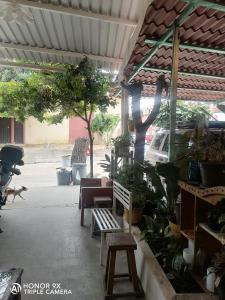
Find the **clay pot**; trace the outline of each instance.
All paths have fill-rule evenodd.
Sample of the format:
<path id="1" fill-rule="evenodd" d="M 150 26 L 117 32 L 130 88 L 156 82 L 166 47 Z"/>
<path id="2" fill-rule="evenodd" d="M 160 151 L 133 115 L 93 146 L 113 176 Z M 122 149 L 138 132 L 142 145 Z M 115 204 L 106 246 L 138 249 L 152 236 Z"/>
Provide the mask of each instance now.
<path id="1" fill-rule="evenodd" d="M 181 235 L 180 230 L 180 224 L 176 224 L 170 221 L 169 222 L 169 227 L 171 231 L 175 238 L 180 238 Z"/>
<path id="2" fill-rule="evenodd" d="M 142 215 L 143 209 L 141 208 L 133 208 L 132 211 L 132 217 L 131 224 L 134 225 L 140 223 L 141 219 L 142 219 Z M 128 224 L 129 222 L 129 210 L 125 208 L 124 211 L 124 218 Z"/>

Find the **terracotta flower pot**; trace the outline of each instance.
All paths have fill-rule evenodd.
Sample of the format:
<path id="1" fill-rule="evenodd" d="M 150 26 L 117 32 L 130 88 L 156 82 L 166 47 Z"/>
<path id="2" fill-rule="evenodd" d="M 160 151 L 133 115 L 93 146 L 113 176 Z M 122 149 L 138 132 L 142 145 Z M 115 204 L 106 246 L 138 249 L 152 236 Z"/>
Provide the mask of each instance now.
<path id="1" fill-rule="evenodd" d="M 143 209 L 141 208 L 133 208 L 132 211 L 132 217 L 131 224 L 134 225 L 140 223 L 141 219 L 142 219 L 142 215 Z M 128 224 L 129 222 L 129 213 L 128 209 L 125 208 L 124 211 L 124 219 L 125 219 Z"/>
<path id="2" fill-rule="evenodd" d="M 180 238 L 181 235 L 180 230 L 180 225 L 178 224 L 172 223 L 170 220 L 169 223 L 169 227 L 171 231 L 175 238 L 178 238 L 176 239 Z"/>

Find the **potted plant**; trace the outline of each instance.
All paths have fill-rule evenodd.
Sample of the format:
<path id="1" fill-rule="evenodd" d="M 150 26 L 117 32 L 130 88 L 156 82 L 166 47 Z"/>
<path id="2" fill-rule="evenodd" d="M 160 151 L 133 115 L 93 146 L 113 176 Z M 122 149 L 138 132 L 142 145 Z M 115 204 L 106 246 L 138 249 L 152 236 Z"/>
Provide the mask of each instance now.
<path id="1" fill-rule="evenodd" d="M 165 185 L 163 186 L 165 190 L 164 194 L 166 199 L 167 209 L 168 219 L 169 223 L 169 227 L 176 237 L 180 237 L 180 225 L 178 222 L 176 212 L 177 207 L 177 203 L 179 192 L 178 181 L 180 176 L 179 173 L 179 169 L 172 163 L 158 163 L 156 167 L 157 172 L 164 180 Z"/>
<path id="2" fill-rule="evenodd" d="M 131 185 L 129 188 L 129 189 L 132 193 L 132 218 L 132 225 L 140 223 L 141 219 L 142 219 L 143 211 L 148 193 L 148 188 L 146 182 L 143 181 L 143 183 L 138 185 Z M 125 207 L 124 213 L 124 217 L 126 221 L 128 221 L 129 215 L 129 213 L 127 209 Z"/>
<path id="3" fill-rule="evenodd" d="M 224 185 L 225 179 L 224 170 L 225 172 L 225 165 L 224 161 L 225 157 L 225 145 L 224 132 L 220 132 L 220 134 L 216 134 L 212 133 L 206 128 L 200 133 L 195 133 L 190 142 L 190 153 L 189 155 L 191 159 L 189 165 L 189 180 L 192 181 L 201 182 L 203 186 L 209 187 L 211 186 Z M 216 175 L 220 174 L 220 176 Z"/>
<path id="4" fill-rule="evenodd" d="M 132 141 L 130 136 L 129 134 L 125 134 L 117 137 L 113 139 L 112 138 L 112 142 L 114 146 L 115 150 L 115 154 L 118 156 L 122 157 L 129 153 L 129 148 L 131 144 Z"/>
<path id="5" fill-rule="evenodd" d="M 153 187 L 157 194 L 159 199 L 160 199 L 161 211 L 165 216 L 168 220 L 169 225 L 172 231 L 176 237 L 180 237 L 180 226 L 177 221 L 176 212 L 177 201 L 179 193 L 178 181 L 179 179 L 179 168 L 172 163 L 157 163 L 155 167 L 148 163 L 145 163 L 144 167 L 144 171 L 149 182 L 152 187 Z"/>
<path id="6" fill-rule="evenodd" d="M 118 171 L 115 178 L 120 184 L 131 192 L 132 192 L 132 224 L 138 224 L 141 220 L 146 201 L 148 197 L 149 191 L 149 189 L 145 180 L 143 180 L 139 182 L 135 182 L 134 178 L 134 174 L 140 171 L 140 167 L 135 164 L 135 165 L 132 166 L 128 165 L 124 165 L 118 169 Z M 125 207 L 124 212 L 124 218 L 127 222 L 128 220 L 129 212 Z"/>
<path id="7" fill-rule="evenodd" d="M 105 154 L 105 160 L 101 160 L 100 163 L 98 163 L 102 168 L 104 171 L 108 173 L 109 178 L 113 180 L 116 175 L 117 174 L 115 174 L 118 167 L 119 162 L 120 162 L 118 157 L 113 155 L 111 155 L 111 157 L 107 154 Z"/>
<path id="8" fill-rule="evenodd" d="M 218 232 L 225 233 L 225 202 L 223 199 L 217 206 L 213 207 L 211 207 L 209 211 L 206 212 L 206 220 L 207 224 L 213 231 Z"/>
<path id="9" fill-rule="evenodd" d="M 155 257 L 158 261 L 164 272 L 177 293 L 191 293 L 200 292 L 201 289 L 192 277 L 192 275 L 189 269 L 188 265 L 185 261 L 182 254 L 183 248 L 183 240 L 179 239 L 175 239 L 173 235 L 167 230 L 167 226 L 164 219 L 156 215 L 152 217 L 144 216 L 144 224 L 141 233 L 141 239 L 146 241 L 149 245 Z"/>

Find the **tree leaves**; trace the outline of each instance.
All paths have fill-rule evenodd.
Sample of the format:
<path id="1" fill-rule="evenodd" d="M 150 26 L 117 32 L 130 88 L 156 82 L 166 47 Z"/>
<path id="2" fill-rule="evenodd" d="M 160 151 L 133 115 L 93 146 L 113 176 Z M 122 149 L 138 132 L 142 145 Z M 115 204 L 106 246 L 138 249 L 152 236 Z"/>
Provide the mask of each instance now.
<path id="1" fill-rule="evenodd" d="M 40 73 L 28 73 L 27 77 L 24 76 L 23 81 L 15 82 L 0 83 L 0 112 L 2 116 L 13 116 L 19 120 L 25 119 L 32 116 L 41 121 L 46 120 L 54 123 L 61 122 L 63 117 L 68 117 L 79 116 L 88 121 L 90 116 L 96 109 L 105 110 L 109 105 L 114 104 L 113 100 L 107 93 L 110 88 L 111 80 L 103 74 L 97 69 L 85 58 L 78 66 L 70 65 L 65 66 L 65 71 L 61 73 L 46 74 Z M 14 78 L 15 73 L 10 76 Z"/>
<path id="2" fill-rule="evenodd" d="M 207 106 L 202 104 L 186 104 L 182 101 L 178 101 L 177 103 L 176 118 L 177 123 L 182 122 L 186 122 L 190 121 L 195 120 L 199 117 L 206 114 L 205 111 L 207 112 L 208 110 Z M 170 109 L 169 102 L 166 102 L 162 104 L 159 114 L 154 122 L 154 125 L 163 128 L 169 128 L 169 123 L 170 117 L 169 119 Z"/>

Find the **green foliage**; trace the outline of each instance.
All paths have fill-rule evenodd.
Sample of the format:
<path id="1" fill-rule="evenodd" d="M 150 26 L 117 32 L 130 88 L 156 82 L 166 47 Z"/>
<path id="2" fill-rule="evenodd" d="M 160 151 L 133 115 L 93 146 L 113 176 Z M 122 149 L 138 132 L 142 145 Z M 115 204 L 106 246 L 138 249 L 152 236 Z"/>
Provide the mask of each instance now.
<path id="1" fill-rule="evenodd" d="M 106 145 L 109 145 L 110 139 L 110 137 L 109 136 L 112 131 L 117 125 L 120 119 L 118 115 L 114 115 L 105 113 L 98 113 L 93 120 L 91 124 L 92 131 L 97 133 L 103 137 L 106 143 Z"/>
<path id="2" fill-rule="evenodd" d="M 107 154 L 105 154 L 105 160 L 101 160 L 99 164 L 103 169 L 104 171 L 109 173 L 110 174 L 111 174 L 112 166 L 112 161 L 109 155 Z"/>
<path id="3" fill-rule="evenodd" d="M 118 165 L 121 160 L 117 157 L 111 157 L 110 159 L 110 156 L 106 154 L 105 155 L 105 160 L 101 160 L 99 164 L 105 172 L 109 173 L 109 178 L 114 179 L 114 171 L 116 166 L 118 166 Z"/>
<path id="4" fill-rule="evenodd" d="M 98 113 L 93 120 L 91 126 L 92 126 L 92 130 L 93 132 L 97 132 L 98 134 L 103 135 L 104 133 L 108 133 L 112 131 L 117 125 L 119 121 L 119 116 L 105 113 Z"/>
<path id="5" fill-rule="evenodd" d="M 141 238 L 147 242 L 150 245 L 153 252 L 155 255 L 158 251 L 159 246 L 160 244 L 162 248 L 167 245 L 168 241 L 168 237 L 165 236 L 165 232 L 166 226 L 165 221 L 161 218 L 155 215 L 154 217 L 144 215 L 144 227 L 141 233 Z"/>
<path id="6" fill-rule="evenodd" d="M 176 117 L 176 121 L 177 123 L 181 122 L 181 123 L 185 122 L 196 121 L 196 119 L 200 118 L 210 112 L 207 106 L 203 104 L 186 104 L 182 101 L 178 101 L 177 104 Z M 160 112 L 155 121 L 154 120 L 154 125 L 158 127 L 165 128 L 169 128 L 170 118 L 170 109 L 169 102 L 164 102 L 161 106 Z"/>
<path id="7" fill-rule="evenodd" d="M 63 73 L 46 74 L 40 73 L 34 73 L 25 79 L 20 83 L 15 84 L 10 82 L 6 90 L 3 84 L 0 88 L 1 103 L 3 103 L 5 112 L 9 114 L 16 113 L 15 117 L 24 118 L 31 116 L 33 116 L 40 121 L 46 120 L 53 123 L 60 123 L 64 117 L 80 116 L 87 121 L 89 121 L 90 115 L 97 109 L 105 111 L 110 104 L 114 104 L 114 102 L 107 94 L 110 87 L 110 78 L 105 76 L 98 70 L 86 59 L 85 59 L 76 67 L 72 65 L 66 66 Z M 8 99 L 12 99 L 9 104 L 7 107 Z M 16 108 L 12 109 L 13 104 Z"/>
<path id="8" fill-rule="evenodd" d="M 181 254 L 182 252 L 182 245 L 181 240 L 175 239 L 171 233 L 168 230 L 167 224 L 163 218 L 156 215 L 152 217 L 148 216 L 144 216 L 145 224 L 144 228 L 141 233 L 142 238 L 149 244 L 155 256 L 166 273 L 168 272 L 171 274 L 184 272 L 185 264 Z"/>
<path id="9" fill-rule="evenodd" d="M 152 216 L 154 217 L 144 216 L 144 223 L 142 226 L 141 236 L 149 245 L 159 263 L 166 274 L 167 278 L 169 279 L 177 293 L 197 293 L 201 292 L 201 290 L 194 280 L 182 255 L 182 251 L 185 245 L 182 239 L 175 239 L 172 234 L 168 230 L 167 224 L 164 218 L 156 215 Z M 224 269 L 224 257 L 217 257 L 216 265 L 218 266 L 218 272 Z"/>
<path id="10" fill-rule="evenodd" d="M 131 145 L 132 141 L 132 139 L 129 134 L 124 134 L 126 135 L 117 136 L 117 137 L 112 139 L 112 143 L 113 143 L 115 148 L 128 147 Z"/>
<path id="11" fill-rule="evenodd" d="M 143 165 L 144 174 L 145 173 L 150 185 L 154 191 L 154 198 L 159 203 L 158 208 L 160 208 L 159 214 L 164 215 L 169 219 L 174 219 L 175 215 L 176 202 L 178 197 L 179 191 L 178 185 L 179 173 L 179 169 L 172 163 L 159 163 L 155 166 L 151 165 L 149 162 L 145 162 Z M 164 181 L 163 184 L 161 177 Z"/>
<path id="12" fill-rule="evenodd" d="M 28 77 L 33 73 L 32 71 L 19 68 L 0 68 L 0 82 L 9 82 L 13 81 L 17 82 L 21 82 Z"/>
<path id="13" fill-rule="evenodd" d="M 43 74 L 39 73 L 33 73 L 32 75 L 22 82 L 5 82 L 0 83 L 0 116 L 14 116 L 17 120 L 22 121 L 30 116 L 32 116 L 42 122 L 45 118 L 45 115 L 51 110 L 51 105 L 43 96 L 45 92 L 49 87 Z"/>
<path id="14" fill-rule="evenodd" d="M 58 122 L 64 117 L 80 116 L 81 118 L 90 123 L 91 117 L 94 111 L 98 109 L 105 112 L 108 106 L 116 104 L 108 94 L 107 94 L 110 88 L 110 79 L 104 75 L 97 69 L 85 58 L 79 65 L 77 68 L 72 65 L 66 67 L 65 72 L 56 74 L 52 79 L 51 84 L 53 88 L 50 92 L 45 95 L 49 102 L 54 103 L 54 120 Z"/>
<path id="15" fill-rule="evenodd" d="M 132 166 L 123 164 L 119 169 L 116 175 L 116 180 L 123 186 L 128 189 L 133 183 L 134 170 Z"/>
<path id="16" fill-rule="evenodd" d="M 129 147 L 133 144 L 133 140 L 129 133 L 127 134 L 126 134 L 119 136 L 115 137 L 117 138 L 112 138 L 111 141 L 114 147 L 115 153 L 117 156 L 122 157 L 128 154 L 129 152 Z"/>
<path id="17" fill-rule="evenodd" d="M 70 65 L 65 66 L 65 71 L 61 73 L 44 74 L 38 73 L 34 73 L 16 86 L 12 85 L 6 89 L 0 87 L 0 113 L 11 115 L 17 119 L 22 120 L 30 116 L 34 117 L 40 121 L 46 120 L 52 123 L 60 123 L 64 118 L 68 118 L 78 116 L 86 122 L 90 143 L 90 175 L 93 176 L 93 139 L 91 129 L 91 119 L 92 115 L 96 110 L 105 111 L 109 105 L 114 105 L 115 101 L 109 96 L 109 92 L 111 81 L 110 77 L 105 75 L 85 58 L 78 66 Z"/>

